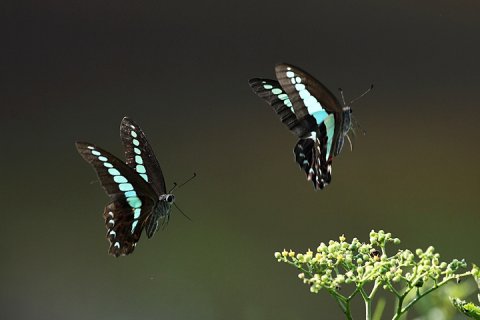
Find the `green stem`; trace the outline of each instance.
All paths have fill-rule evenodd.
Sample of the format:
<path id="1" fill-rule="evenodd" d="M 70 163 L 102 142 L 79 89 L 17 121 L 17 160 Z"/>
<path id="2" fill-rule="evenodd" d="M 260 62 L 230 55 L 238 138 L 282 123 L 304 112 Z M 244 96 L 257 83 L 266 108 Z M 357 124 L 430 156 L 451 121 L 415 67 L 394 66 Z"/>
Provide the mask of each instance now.
<path id="1" fill-rule="evenodd" d="M 374 296 L 376 292 L 380 286 L 381 283 L 379 281 L 375 281 L 374 287 L 373 288 L 369 296 L 368 297 L 369 299 L 373 299 Z"/>
<path id="2" fill-rule="evenodd" d="M 374 296 L 380 285 L 380 281 L 375 281 L 374 287 L 373 288 L 369 295 L 367 295 L 367 294 L 363 288 L 364 287 L 356 288 L 358 289 L 354 292 L 355 294 L 358 290 L 359 291 L 363 298 L 365 303 L 365 314 L 366 320 L 371 320 L 372 318 L 372 300 Z"/>
<path id="3" fill-rule="evenodd" d="M 370 320 L 372 319 L 371 300 L 363 288 L 360 288 L 359 292 L 364 300 L 365 304 L 365 318 L 366 320 Z"/>
<path id="4" fill-rule="evenodd" d="M 353 319 L 351 315 L 350 306 L 350 300 L 337 292 L 334 290 L 328 290 L 329 293 L 334 297 L 348 320 L 352 320 Z"/>
<path id="5" fill-rule="evenodd" d="M 392 319 L 393 320 L 399 319 L 402 314 L 402 311 L 403 301 L 406 296 L 407 295 L 402 295 L 404 296 L 399 296 L 398 298 L 397 311 L 395 315 Z"/>
<path id="6" fill-rule="evenodd" d="M 389 288 L 391 292 L 395 294 L 398 297 L 396 298 L 400 298 L 402 296 L 393 286 L 390 281 L 387 281 L 386 284 L 388 288 Z"/>

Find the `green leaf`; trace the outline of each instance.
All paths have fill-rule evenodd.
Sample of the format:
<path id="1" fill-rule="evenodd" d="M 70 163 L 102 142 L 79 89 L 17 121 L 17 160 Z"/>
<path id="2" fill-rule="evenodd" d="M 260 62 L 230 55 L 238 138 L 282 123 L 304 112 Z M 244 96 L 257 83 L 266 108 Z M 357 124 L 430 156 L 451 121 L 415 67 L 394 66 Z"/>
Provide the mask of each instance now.
<path id="1" fill-rule="evenodd" d="M 386 304 L 386 299 L 384 298 L 380 298 L 377 303 L 375 310 L 372 317 L 372 320 L 381 320 L 382 315 L 384 311 Z"/>
<path id="2" fill-rule="evenodd" d="M 455 308 L 462 313 L 468 317 L 471 318 L 480 320 L 480 307 L 473 304 L 474 303 L 464 301 L 460 299 L 450 297 L 450 300 Z"/>
<path id="3" fill-rule="evenodd" d="M 480 269 L 477 265 L 473 264 L 473 266 L 471 272 L 476 282 L 478 287 L 479 293 L 477 296 L 477 297 L 480 303 Z"/>

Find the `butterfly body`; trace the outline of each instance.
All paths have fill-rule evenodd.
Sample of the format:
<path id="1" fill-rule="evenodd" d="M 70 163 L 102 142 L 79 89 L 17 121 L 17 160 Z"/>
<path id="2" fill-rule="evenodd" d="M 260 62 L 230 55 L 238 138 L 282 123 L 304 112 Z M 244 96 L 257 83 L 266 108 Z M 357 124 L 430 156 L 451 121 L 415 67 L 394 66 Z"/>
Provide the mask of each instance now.
<path id="1" fill-rule="evenodd" d="M 107 238 L 110 243 L 109 253 L 115 256 L 126 255 L 132 253 L 136 246 L 144 229 L 149 239 L 158 230 L 159 222 L 168 223 L 170 216 L 170 211 L 174 201 L 174 195 L 166 192 L 165 182 L 158 162 L 142 130 L 129 118 L 125 117 L 120 125 L 121 139 L 125 148 L 126 161 L 124 162 L 108 152 L 93 144 L 86 142 L 76 142 L 77 149 L 80 154 L 95 170 L 103 187 L 112 201 L 104 209 L 104 217 L 107 230 Z"/>
<path id="2" fill-rule="evenodd" d="M 163 221 L 166 225 L 169 221 L 171 208 L 175 199 L 174 194 L 165 194 L 160 196 L 157 203 L 152 212 L 151 218 L 146 225 L 145 229 L 148 238 L 151 238 L 158 229 L 159 227 L 159 221 Z"/>
<path id="3" fill-rule="evenodd" d="M 294 148 L 295 160 L 305 172 L 308 180 L 312 181 L 315 189 L 322 189 L 331 182 L 331 168 L 333 158 L 341 152 L 344 142 L 352 127 L 351 108 L 348 106 L 342 106 L 334 95 L 322 84 L 306 72 L 297 67 L 283 63 L 275 66 L 276 80 L 257 78 L 249 80 L 250 86 L 257 95 L 265 100 L 271 105 L 285 125 L 300 139 Z"/>

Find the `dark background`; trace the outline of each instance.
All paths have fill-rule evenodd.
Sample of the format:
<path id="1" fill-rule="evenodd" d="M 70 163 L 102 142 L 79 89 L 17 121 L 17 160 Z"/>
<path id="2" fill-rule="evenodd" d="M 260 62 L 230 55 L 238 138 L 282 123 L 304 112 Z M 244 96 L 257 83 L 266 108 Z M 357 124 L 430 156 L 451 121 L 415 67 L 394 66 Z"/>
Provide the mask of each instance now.
<path id="1" fill-rule="evenodd" d="M 5 319 L 331 319 L 341 319 L 341 312 L 324 291 L 315 296 L 297 279 L 295 270 L 274 260 L 273 253 L 284 248 L 305 251 L 342 234 L 367 241 L 370 229 L 384 229 L 403 239 L 401 249 L 434 246 L 447 261 L 456 257 L 479 263 L 478 244 L 480 177 L 478 143 L 479 138 L 480 28 L 478 1 L 217 1 L 71 1 L 1 2 L 0 84 L 2 169 L 1 252 L 0 318 Z M 170 184 L 198 172 L 198 178 L 176 192 L 177 202 L 193 219 L 191 223 L 175 211 L 167 230 L 148 240 L 144 237 L 133 255 L 116 259 L 108 255 L 102 213 L 107 200 L 92 169 L 80 158 L 74 147 L 74 140 L 88 140 L 122 157 L 118 126 L 125 114 L 137 121 L 147 134 Z M 315 192 L 293 160 L 292 149 L 296 141 L 268 106 L 252 93 L 246 81 L 252 77 L 274 77 L 274 63 L 289 62 L 307 70 L 334 91 L 341 86 L 349 99 L 361 94 L 373 81 L 375 90 L 354 105 L 354 114 L 368 135 L 357 137 L 353 153 L 346 148 L 334 162 L 332 183 L 326 190 Z"/>

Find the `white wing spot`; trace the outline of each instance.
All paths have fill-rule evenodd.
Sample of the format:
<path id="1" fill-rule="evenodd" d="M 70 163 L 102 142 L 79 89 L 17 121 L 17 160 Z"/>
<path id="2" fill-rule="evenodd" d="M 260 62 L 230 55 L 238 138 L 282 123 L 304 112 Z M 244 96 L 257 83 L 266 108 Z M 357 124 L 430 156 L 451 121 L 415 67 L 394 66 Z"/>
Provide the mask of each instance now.
<path id="1" fill-rule="evenodd" d="M 120 248 L 120 246 L 119 242 L 115 242 L 114 247 Z"/>

